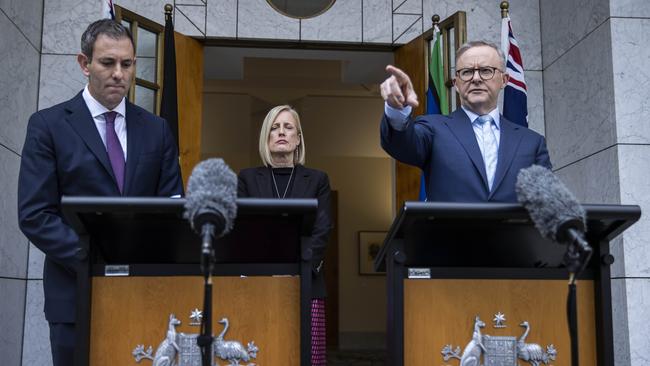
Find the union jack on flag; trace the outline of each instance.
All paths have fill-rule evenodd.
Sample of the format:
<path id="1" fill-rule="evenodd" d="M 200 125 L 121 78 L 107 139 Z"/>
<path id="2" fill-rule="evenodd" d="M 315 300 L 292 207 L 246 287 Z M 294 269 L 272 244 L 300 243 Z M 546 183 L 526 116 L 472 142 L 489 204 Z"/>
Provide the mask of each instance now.
<path id="1" fill-rule="evenodd" d="M 510 77 L 508 82 L 504 90 L 503 111 L 504 117 L 512 122 L 528 128 L 527 93 L 527 88 L 524 77 L 524 72 L 523 63 L 519 47 L 513 33 L 509 16 L 502 19 L 501 40 L 501 47 L 506 58 L 506 71 Z"/>

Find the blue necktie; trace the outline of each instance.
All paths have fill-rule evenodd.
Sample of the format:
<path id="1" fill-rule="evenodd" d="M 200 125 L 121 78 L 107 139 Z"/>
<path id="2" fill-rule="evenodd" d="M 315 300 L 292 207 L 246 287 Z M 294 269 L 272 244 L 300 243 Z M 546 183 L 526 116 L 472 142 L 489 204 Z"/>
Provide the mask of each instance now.
<path id="1" fill-rule="evenodd" d="M 120 193 L 123 193 L 125 162 L 124 153 L 115 129 L 115 124 L 114 124 L 117 113 L 113 111 L 104 113 L 106 124 L 106 145 L 109 158 L 117 183 Z"/>
<path id="2" fill-rule="evenodd" d="M 490 115 L 483 115 L 478 117 L 477 122 L 481 127 L 482 131 L 483 146 L 482 153 L 485 166 L 489 189 L 491 192 L 492 189 L 497 162 L 498 148 L 496 137 L 491 126 L 493 119 Z"/>

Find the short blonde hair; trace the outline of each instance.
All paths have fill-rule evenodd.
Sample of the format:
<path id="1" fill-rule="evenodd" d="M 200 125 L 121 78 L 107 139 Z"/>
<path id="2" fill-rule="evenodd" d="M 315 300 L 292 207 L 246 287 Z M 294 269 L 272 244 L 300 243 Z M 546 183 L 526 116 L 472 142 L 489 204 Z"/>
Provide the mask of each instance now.
<path id="1" fill-rule="evenodd" d="M 259 152 L 263 165 L 273 167 L 271 154 L 268 143 L 269 138 L 272 126 L 279 114 L 284 111 L 288 111 L 294 118 L 296 122 L 296 126 L 300 142 L 293 154 L 293 165 L 304 165 L 305 161 L 305 145 L 304 138 L 301 127 L 300 119 L 298 114 L 290 105 L 281 105 L 273 108 L 268 112 L 263 122 L 260 133 L 259 144 Z"/>

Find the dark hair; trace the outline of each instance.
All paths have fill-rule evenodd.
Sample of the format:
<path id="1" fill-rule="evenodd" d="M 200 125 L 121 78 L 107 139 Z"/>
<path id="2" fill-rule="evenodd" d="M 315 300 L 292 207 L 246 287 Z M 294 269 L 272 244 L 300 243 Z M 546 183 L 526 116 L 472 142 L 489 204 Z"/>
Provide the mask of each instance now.
<path id="1" fill-rule="evenodd" d="M 113 19 L 102 19 L 94 22 L 89 25 L 82 35 L 81 40 L 81 52 L 88 57 L 89 61 L 92 60 L 94 44 L 100 35 L 105 35 L 115 40 L 119 40 L 125 38 L 129 39 L 135 52 L 134 42 L 130 30 Z"/>
<path id="2" fill-rule="evenodd" d="M 496 51 L 501 61 L 501 67 L 499 68 L 501 71 L 505 71 L 505 59 L 503 51 L 497 46 L 493 43 L 481 40 L 476 41 L 469 41 L 460 46 L 456 52 L 456 56 L 455 59 L 458 60 L 461 56 L 464 53 L 471 48 L 485 46 L 492 48 Z"/>

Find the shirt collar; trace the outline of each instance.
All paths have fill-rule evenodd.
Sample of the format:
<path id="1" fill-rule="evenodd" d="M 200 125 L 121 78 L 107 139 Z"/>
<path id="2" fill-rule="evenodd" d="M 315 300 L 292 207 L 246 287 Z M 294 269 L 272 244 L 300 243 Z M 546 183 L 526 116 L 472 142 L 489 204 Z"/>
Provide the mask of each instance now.
<path id="1" fill-rule="evenodd" d="M 500 115 L 498 107 L 487 113 L 493 118 L 493 119 L 497 129 L 500 129 Z M 473 124 L 479 116 L 479 115 L 471 111 L 464 106 L 460 106 L 467 115 L 472 123 Z"/>
<path id="2" fill-rule="evenodd" d="M 87 84 L 83 91 L 82 96 L 93 118 L 103 114 L 110 111 L 92 96 L 89 91 Z M 121 102 L 112 110 L 116 112 L 121 116 L 125 117 L 125 98 L 122 98 Z"/>

